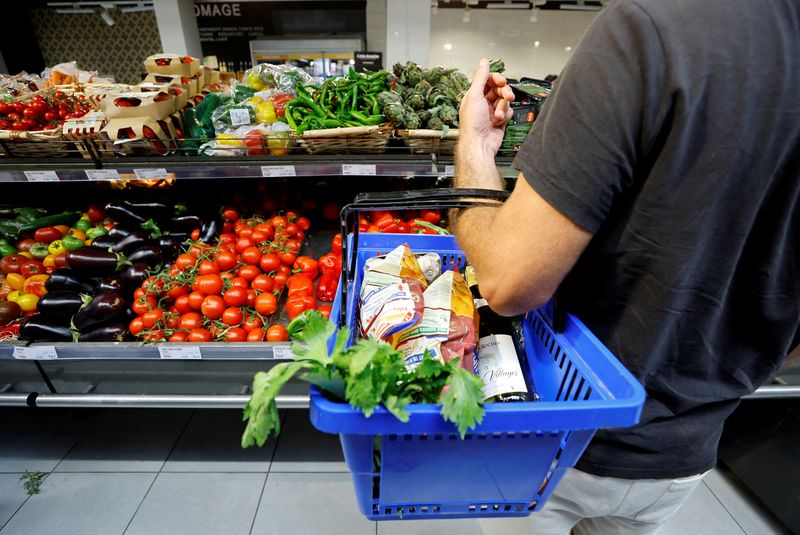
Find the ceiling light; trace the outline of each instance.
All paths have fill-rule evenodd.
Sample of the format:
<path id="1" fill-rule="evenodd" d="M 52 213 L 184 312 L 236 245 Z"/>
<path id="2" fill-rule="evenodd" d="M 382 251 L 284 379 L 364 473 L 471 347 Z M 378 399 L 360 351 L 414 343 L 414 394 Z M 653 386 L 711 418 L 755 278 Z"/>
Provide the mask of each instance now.
<path id="1" fill-rule="evenodd" d="M 535 48 L 539 48 L 540 46 L 540 40 L 539 42 L 538 40 L 534 42 L 534 46 Z"/>
<path id="2" fill-rule="evenodd" d="M 109 26 L 113 26 L 115 22 L 108 9 L 107 8 L 103 8 L 100 13 L 100 16 L 105 23 Z"/>
<path id="3" fill-rule="evenodd" d="M 445 43 L 443 46 L 444 49 L 450 51 L 448 50 L 452 50 L 453 46 L 452 43 Z"/>
<path id="4" fill-rule="evenodd" d="M 529 9 L 531 6 L 529 2 L 523 3 L 490 3 L 486 4 L 486 9 L 517 9 L 515 10 Z"/>
<path id="5" fill-rule="evenodd" d="M 530 10 L 530 12 L 529 21 L 532 23 L 536 23 L 538 20 L 539 13 L 540 9 L 535 7 Z"/>
<path id="6" fill-rule="evenodd" d="M 94 11 L 91 9 L 71 8 L 73 9 L 55 9 L 56 13 L 61 14 L 94 14 Z"/>

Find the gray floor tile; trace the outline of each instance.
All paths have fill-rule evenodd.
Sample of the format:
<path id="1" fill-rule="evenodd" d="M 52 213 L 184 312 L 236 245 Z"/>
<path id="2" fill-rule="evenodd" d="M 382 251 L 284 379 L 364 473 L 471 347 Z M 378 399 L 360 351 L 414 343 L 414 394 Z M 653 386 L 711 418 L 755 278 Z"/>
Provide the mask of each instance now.
<path id="1" fill-rule="evenodd" d="M 141 410 L 125 409 L 109 409 L 101 414 L 86 434 L 56 468 L 56 472 L 157 472 L 162 466 L 193 411 L 187 410 L 146 409 Z"/>
<path id="2" fill-rule="evenodd" d="M 686 535 L 687 533 L 707 535 L 747 535 L 725 509 L 705 484 L 701 482 L 689 499 L 672 519 L 670 519 L 658 535 Z"/>
<path id="3" fill-rule="evenodd" d="M 21 474 L 0 474 L 0 528 L 2 528 L 5 524 L 17 510 L 25 501 L 27 497 L 20 480 Z"/>
<path id="4" fill-rule="evenodd" d="M 4 408 L 0 412 L 0 468 L 0 472 L 51 471 L 75 444 L 96 416 L 95 411 L 75 410 L 68 410 Z"/>
<path id="5" fill-rule="evenodd" d="M 262 448 L 252 447 L 244 450 L 241 446 L 241 437 L 245 424 L 242 420 L 240 410 L 197 410 L 194 414 L 162 470 L 168 472 L 268 472 L 276 442 L 275 438 L 271 439 Z"/>
<path id="6" fill-rule="evenodd" d="M 2 535 L 116 535 L 123 532 L 155 477 L 155 474 L 98 474 L 52 473 L 43 482 L 40 493 L 31 497 L 3 528 Z"/>
<path id="7" fill-rule="evenodd" d="M 356 503 L 350 474 L 328 473 L 278 473 L 270 472 L 252 531 L 252 535 L 375 535 L 375 523 L 368 521 L 359 511 Z"/>
<path id="8" fill-rule="evenodd" d="M 394 521 L 379 522 L 377 534 L 380 535 L 484 535 L 478 520 L 462 519 L 464 520 L 448 520 L 444 521 L 420 520 Z"/>
<path id="9" fill-rule="evenodd" d="M 783 526 L 773 519 L 771 515 L 761 509 L 760 505 L 753 502 L 752 498 L 721 470 L 715 469 L 704 478 L 704 482 L 729 513 L 748 535 L 773 534 L 782 534 L 788 532 Z"/>
<path id="10" fill-rule="evenodd" d="M 124 535 L 247 535 L 250 530 L 264 483 L 267 474 L 187 473 L 162 473 L 161 472 Z"/>
<path id="11" fill-rule="evenodd" d="M 348 472 L 342 453 L 338 435 L 323 433 L 315 429 L 309 421 L 307 410 L 288 410 L 270 469 L 271 472 Z"/>

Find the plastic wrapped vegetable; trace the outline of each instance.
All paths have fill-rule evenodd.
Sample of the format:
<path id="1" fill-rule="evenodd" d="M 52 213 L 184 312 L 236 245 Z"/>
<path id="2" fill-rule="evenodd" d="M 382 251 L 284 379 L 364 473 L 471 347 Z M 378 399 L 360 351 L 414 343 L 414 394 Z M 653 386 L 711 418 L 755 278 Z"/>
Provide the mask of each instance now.
<path id="1" fill-rule="evenodd" d="M 285 65 L 281 65 L 259 64 L 245 72 L 244 79 L 245 84 L 250 88 L 256 91 L 268 91 L 277 93 L 292 94 L 296 94 L 295 88 L 298 84 L 309 85 L 313 83 L 313 79 L 303 70 L 293 66 Z"/>
<path id="2" fill-rule="evenodd" d="M 224 133 L 239 126 L 255 124 L 257 122 L 255 109 L 252 105 L 244 103 L 238 104 L 230 103 L 219 107 L 212 112 L 212 122 L 214 130 L 217 134 Z"/>

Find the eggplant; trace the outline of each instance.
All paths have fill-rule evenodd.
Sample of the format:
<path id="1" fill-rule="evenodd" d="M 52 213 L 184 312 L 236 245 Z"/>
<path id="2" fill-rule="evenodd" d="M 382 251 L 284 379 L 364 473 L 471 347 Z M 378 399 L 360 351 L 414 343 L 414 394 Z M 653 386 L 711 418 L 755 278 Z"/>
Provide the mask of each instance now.
<path id="1" fill-rule="evenodd" d="M 121 240 L 129 235 L 134 232 L 134 230 L 120 225 L 116 225 L 110 229 L 107 235 L 113 238 L 115 242 Z"/>
<path id="2" fill-rule="evenodd" d="M 118 223 L 132 227 L 137 228 L 148 219 L 135 211 L 131 204 L 126 201 L 121 202 L 111 202 L 106 205 L 105 208 L 106 215 Z"/>
<path id="3" fill-rule="evenodd" d="M 167 225 L 168 228 L 173 231 L 185 231 L 189 233 L 195 229 L 202 227 L 202 221 L 198 216 L 192 215 L 185 215 L 181 216 L 173 217 Z"/>
<path id="4" fill-rule="evenodd" d="M 153 243 L 149 238 L 149 234 L 144 231 L 140 230 L 132 233 L 114 244 L 111 249 L 114 252 L 129 253 L 146 245 L 152 245 Z"/>
<path id="5" fill-rule="evenodd" d="M 20 324 L 19 333 L 20 340 L 31 342 L 71 342 L 74 338 L 69 326 L 53 324 L 54 322 L 40 314 L 35 314 L 27 318 Z"/>
<path id="6" fill-rule="evenodd" d="M 109 234 L 100 236 L 92 240 L 91 247 L 98 249 L 107 251 L 115 246 L 117 242 L 120 238 L 114 238 Z"/>
<path id="7" fill-rule="evenodd" d="M 143 263 L 134 263 L 123 270 L 119 276 L 126 291 L 131 291 L 140 286 L 147 279 L 149 266 Z"/>
<path id="8" fill-rule="evenodd" d="M 128 337 L 128 324 L 123 322 L 116 322 L 105 326 L 101 326 L 79 335 L 77 342 L 122 342 Z"/>
<path id="9" fill-rule="evenodd" d="M 74 328 L 80 332 L 85 332 L 91 328 L 107 323 L 115 319 L 125 311 L 127 305 L 125 301 L 119 294 L 112 292 L 103 292 L 94 297 L 90 302 L 85 305 L 73 316 L 72 321 Z"/>
<path id="10" fill-rule="evenodd" d="M 114 292 L 121 293 L 124 288 L 124 284 L 120 275 L 115 275 L 104 278 L 100 281 L 96 291 L 99 293 L 106 292 Z"/>
<path id="11" fill-rule="evenodd" d="M 155 266 L 162 263 L 163 257 L 161 249 L 154 245 L 142 247 L 136 250 L 128 256 L 128 260 L 132 263 L 144 263 L 151 267 Z"/>
<path id="12" fill-rule="evenodd" d="M 145 220 L 152 219 L 157 222 L 165 222 L 174 212 L 174 208 L 161 203 L 128 203 L 131 210 L 145 218 Z"/>
<path id="13" fill-rule="evenodd" d="M 216 219 L 214 219 L 204 223 L 201 227 L 200 233 L 200 237 L 199 241 L 206 243 L 210 243 L 217 237 L 219 230 L 218 230 L 221 226 Z"/>
<path id="14" fill-rule="evenodd" d="M 92 294 L 95 290 L 96 284 L 79 275 L 76 271 L 70 268 L 59 268 L 52 273 L 45 283 L 45 287 L 48 292 L 69 291 L 79 293 L 85 293 Z"/>
<path id="15" fill-rule="evenodd" d="M 74 314 L 83 306 L 84 302 L 83 297 L 78 292 L 64 291 L 47 292 L 38 302 L 38 313 L 49 319 L 61 319 L 66 321 L 65 325 L 69 325 L 69 321 Z"/>
<path id="16" fill-rule="evenodd" d="M 66 258 L 68 266 L 74 269 L 76 273 L 84 274 L 90 276 L 107 276 L 119 270 L 127 261 L 122 253 L 115 253 L 98 249 L 84 247 L 79 249 L 68 252 Z"/>
<path id="17" fill-rule="evenodd" d="M 186 239 L 185 235 L 182 237 L 174 235 L 163 235 L 158 240 L 158 246 L 166 257 L 171 258 L 177 255 L 181 246 Z"/>

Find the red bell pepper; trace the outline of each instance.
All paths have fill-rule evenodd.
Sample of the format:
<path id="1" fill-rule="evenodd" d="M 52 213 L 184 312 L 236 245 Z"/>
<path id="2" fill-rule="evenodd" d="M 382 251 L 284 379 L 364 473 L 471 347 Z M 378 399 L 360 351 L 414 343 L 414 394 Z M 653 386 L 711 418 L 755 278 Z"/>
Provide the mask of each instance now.
<path id="1" fill-rule="evenodd" d="M 338 279 L 332 275 L 328 274 L 322 277 L 319 281 L 317 291 L 317 298 L 322 301 L 331 302 L 334 300 L 338 286 Z"/>

